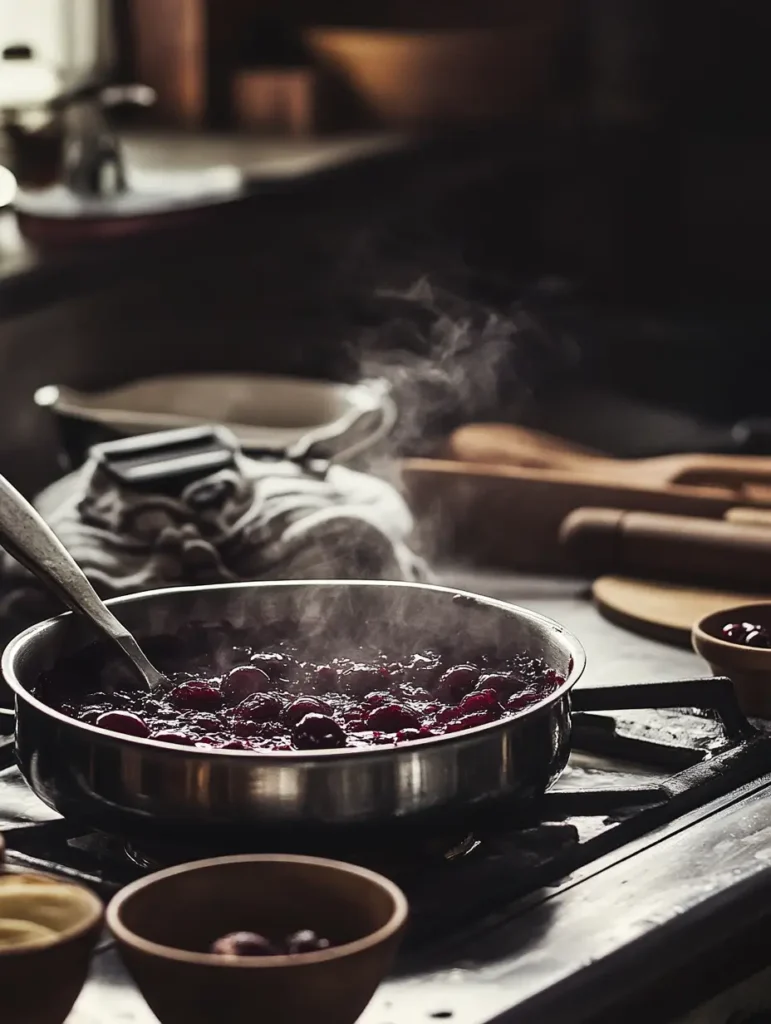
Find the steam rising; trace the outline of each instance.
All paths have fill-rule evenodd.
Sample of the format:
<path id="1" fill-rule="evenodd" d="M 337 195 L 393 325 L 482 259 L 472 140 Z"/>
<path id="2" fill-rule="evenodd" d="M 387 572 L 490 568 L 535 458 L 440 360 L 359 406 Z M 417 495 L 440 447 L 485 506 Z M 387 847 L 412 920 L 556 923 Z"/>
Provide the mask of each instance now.
<path id="1" fill-rule="evenodd" d="M 431 436 L 438 436 L 450 426 L 473 419 L 486 419 L 503 404 L 508 415 L 522 409 L 539 374 L 539 364 L 554 364 L 563 358 L 558 347 L 523 309 L 498 311 L 447 292 L 422 278 L 405 292 L 380 289 L 375 295 L 390 314 L 385 325 L 365 331 L 355 347 L 363 377 L 382 377 L 390 383 L 399 409 L 399 418 L 391 440 L 392 451 L 421 453 L 430 447 Z"/>

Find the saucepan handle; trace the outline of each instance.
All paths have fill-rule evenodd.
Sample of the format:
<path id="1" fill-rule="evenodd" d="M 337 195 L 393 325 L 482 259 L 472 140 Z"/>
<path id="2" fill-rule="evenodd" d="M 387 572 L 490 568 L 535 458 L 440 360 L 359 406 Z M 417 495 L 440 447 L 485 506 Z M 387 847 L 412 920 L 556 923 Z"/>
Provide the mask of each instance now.
<path id="1" fill-rule="evenodd" d="M 287 450 L 286 454 L 288 458 L 299 461 L 314 459 L 329 461 L 349 461 L 360 452 L 371 447 L 390 433 L 395 423 L 397 414 L 395 405 L 384 382 L 374 381 L 360 386 L 371 394 L 369 407 L 355 409 L 342 421 L 309 432 Z"/>

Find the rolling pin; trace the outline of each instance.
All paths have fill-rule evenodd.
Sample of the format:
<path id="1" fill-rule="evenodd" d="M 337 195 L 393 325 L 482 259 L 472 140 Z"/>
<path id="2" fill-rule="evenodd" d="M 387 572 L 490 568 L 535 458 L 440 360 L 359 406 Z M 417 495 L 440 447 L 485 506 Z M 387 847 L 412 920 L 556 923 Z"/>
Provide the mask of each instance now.
<path id="1" fill-rule="evenodd" d="M 591 576 L 609 574 L 627 577 L 654 579 L 674 583 L 700 583 L 718 587 L 758 589 L 767 592 L 771 589 L 771 531 L 768 526 L 702 518 L 604 508 L 577 508 L 565 518 L 559 532 L 560 542 L 573 564 Z"/>
<path id="2" fill-rule="evenodd" d="M 728 522 L 760 526 L 771 528 L 771 509 L 751 507 L 738 507 L 727 510 L 724 517 Z"/>

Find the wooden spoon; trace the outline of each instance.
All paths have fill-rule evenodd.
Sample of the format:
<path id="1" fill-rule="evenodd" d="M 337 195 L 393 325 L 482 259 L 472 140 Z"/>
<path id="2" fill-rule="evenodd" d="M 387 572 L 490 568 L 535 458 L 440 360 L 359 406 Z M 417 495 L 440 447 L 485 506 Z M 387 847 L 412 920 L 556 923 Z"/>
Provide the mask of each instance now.
<path id="1" fill-rule="evenodd" d="M 665 487 L 672 484 L 724 487 L 758 497 L 758 490 L 771 489 L 771 457 L 698 454 L 678 454 L 639 459 L 617 459 L 546 434 L 513 425 L 492 423 L 488 424 L 470 424 L 455 430 L 449 441 L 449 457 L 465 462 L 504 465 L 555 470 L 573 473 L 582 478 L 615 483 L 627 483 L 642 487 Z"/>

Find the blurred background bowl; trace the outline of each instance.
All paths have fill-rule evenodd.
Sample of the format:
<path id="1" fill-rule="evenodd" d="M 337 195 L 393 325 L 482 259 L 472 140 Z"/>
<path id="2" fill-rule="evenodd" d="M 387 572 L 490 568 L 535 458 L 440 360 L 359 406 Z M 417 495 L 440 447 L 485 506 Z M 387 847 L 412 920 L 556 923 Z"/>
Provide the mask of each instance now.
<path id="1" fill-rule="evenodd" d="M 316 436 L 324 445 L 326 456 L 345 461 L 373 446 L 390 431 L 396 412 L 384 381 L 366 381 L 356 384 L 246 373 L 242 374 L 187 374 L 159 376 L 136 381 L 108 391 L 85 392 L 57 385 L 45 385 L 35 393 L 36 404 L 54 414 L 64 450 L 73 466 L 80 464 L 93 444 L 145 433 L 209 424 L 226 425 L 245 448 L 284 449 Z"/>
<path id="2" fill-rule="evenodd" d="M 547 97 L 553 72 L 553 58 L 562 20 L 535 17 L 514 27 L 457 30 L 411 31 L 317 27 L 305 30 L 304 40 L 318 67 L 334 80 L 348 88 L 373 121 L 389 127 L 401 128 L 448 123 L 485 121 L 520 114 Z"/>

